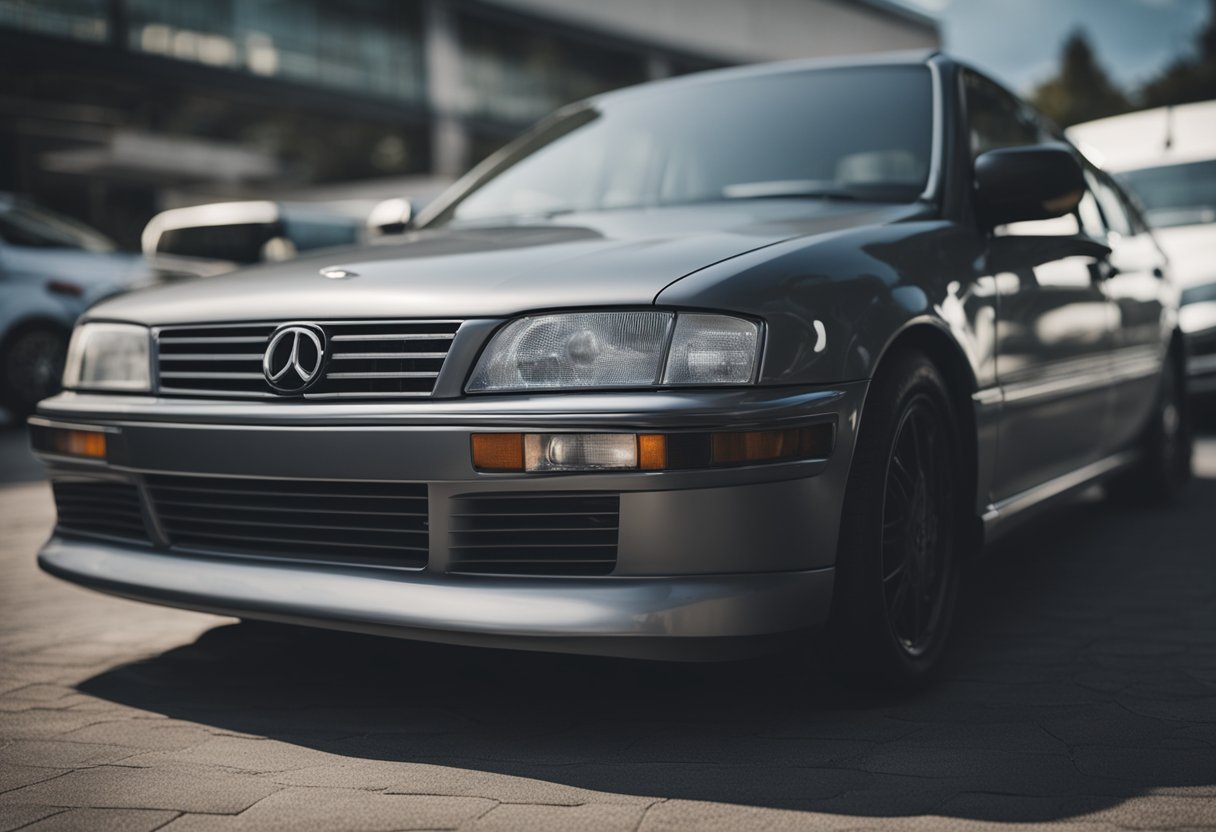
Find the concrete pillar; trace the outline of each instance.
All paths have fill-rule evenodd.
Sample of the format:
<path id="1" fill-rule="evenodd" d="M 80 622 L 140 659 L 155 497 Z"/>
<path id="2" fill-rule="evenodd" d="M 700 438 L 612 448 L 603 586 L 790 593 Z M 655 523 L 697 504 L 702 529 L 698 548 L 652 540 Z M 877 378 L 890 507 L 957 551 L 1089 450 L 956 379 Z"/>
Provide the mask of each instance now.
<path id="1" fill-rule="evenodd" d="M 462 116 L 462 93 L 460 47 L 454 8 L 450 0 L 426 0 L 424 19 L 424 41 L 427 99 L 433 118 L 431 130 L 432 150 L 432 171 L 435 175 L 455 177 L 465 172 L 469 164 L 470 142 L 467 129 Z"/>

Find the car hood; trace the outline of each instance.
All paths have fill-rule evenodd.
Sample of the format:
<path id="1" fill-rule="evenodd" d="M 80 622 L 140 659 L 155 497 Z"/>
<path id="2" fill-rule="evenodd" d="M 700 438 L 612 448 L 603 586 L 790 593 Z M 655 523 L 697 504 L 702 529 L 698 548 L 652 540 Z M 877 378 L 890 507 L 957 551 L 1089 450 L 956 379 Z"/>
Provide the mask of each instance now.
<path id="1" fill-rule="evenodd" d="M 1216 223 L 1201 224 L 1154 229 L 1154 235 L 1169 259 L 1173 276 L 1180 289 L 1185 289 L 1205 283 L 1216 283 L 1216 228 Z"/>
<path id="2" fill-rule="evenodd" d="M 648 305 L 668 284 L 709 265 L 797 236 L 819 234 L 862 225 L 885 224 L 918 215 L 924 207 L 781 199 L 707 205 L 566 215 L 540 224 L 418 231 L 393 244 L 330 251 L 324 254 L 125 295 L 95 307 L 88 317 L 133 321 L 153 325 L 265 320 L 460 317 L 498 317 L 535 309 L 584 306 Z M 354 274 L 342 280 L 322 277 L 320 269 L 338 268 Z"/>

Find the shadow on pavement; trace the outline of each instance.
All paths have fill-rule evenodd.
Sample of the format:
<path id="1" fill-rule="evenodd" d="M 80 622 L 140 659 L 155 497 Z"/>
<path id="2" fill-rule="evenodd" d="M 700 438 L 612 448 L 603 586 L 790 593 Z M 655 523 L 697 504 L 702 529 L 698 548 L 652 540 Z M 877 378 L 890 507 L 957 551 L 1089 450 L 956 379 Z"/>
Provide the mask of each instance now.
<path id="1" fill-rule="evenodd" d="M 973 570 L 951 670 L 935 689 L 902 702 L 862 696 L 838 685 L 813 663 L 785 656 L 729 665 L 672 665 L 455 648 L 256 625 L 218 626 L 187 646 L 95 676 L 79 688 L 89 694 L 184 720 L 267 737 L 352 758 L 424 763 L 524 777 L 602 791 L 869 816 L 933 813 L 972 819 L 1037 822 L 1101 810 L 1146 792 L 1216 795 L 1216 574 L 1210 509 L 1216 504 L 1216 479 L 1201 479 L 1178 508 L 1127 512 L 1093 501 L 1077 504 L 1010 540 Z"/>

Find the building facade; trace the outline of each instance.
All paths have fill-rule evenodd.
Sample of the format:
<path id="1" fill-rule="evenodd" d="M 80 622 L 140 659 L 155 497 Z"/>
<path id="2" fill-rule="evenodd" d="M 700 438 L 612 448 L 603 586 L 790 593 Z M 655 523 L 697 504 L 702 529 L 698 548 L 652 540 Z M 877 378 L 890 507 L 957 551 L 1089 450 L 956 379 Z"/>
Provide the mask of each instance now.
<path id="1" fill-rule="evenodd" d="M 92 224 L 131 246 L 148 217 L 165 207 L 215 199 L 274 196 L 319 187 L 341 194 L 341 183 L 415 177 L 452 178 L 555 107 L 591 94 L 656 78 L 732 64 L 858 52 L 935 47 L 940 39 L 934 21 L 887 0 L 454 0 L 0 0 L 0 191 L 18 192 Z"/>

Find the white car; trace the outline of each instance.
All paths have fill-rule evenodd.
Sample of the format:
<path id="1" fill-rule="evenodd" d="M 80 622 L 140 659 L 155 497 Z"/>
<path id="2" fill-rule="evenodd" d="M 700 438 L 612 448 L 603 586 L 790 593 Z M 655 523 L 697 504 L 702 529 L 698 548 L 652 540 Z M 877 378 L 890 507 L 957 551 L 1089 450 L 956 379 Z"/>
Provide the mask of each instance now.
<path id="1" fill-rule="evenodd" d="M 1180 321 L 1189 346 L 1188 373 L 1191 392 L 1216 393 L 1216 100 L 1179 106 L 1153 109 L 1084 123 L 1068 129 L 1069 137 L 1094 161 L 1120 179 L 1139 200 L 1158 241 L 1171 261 L 1173 274 L 1182 291 Z"/>

